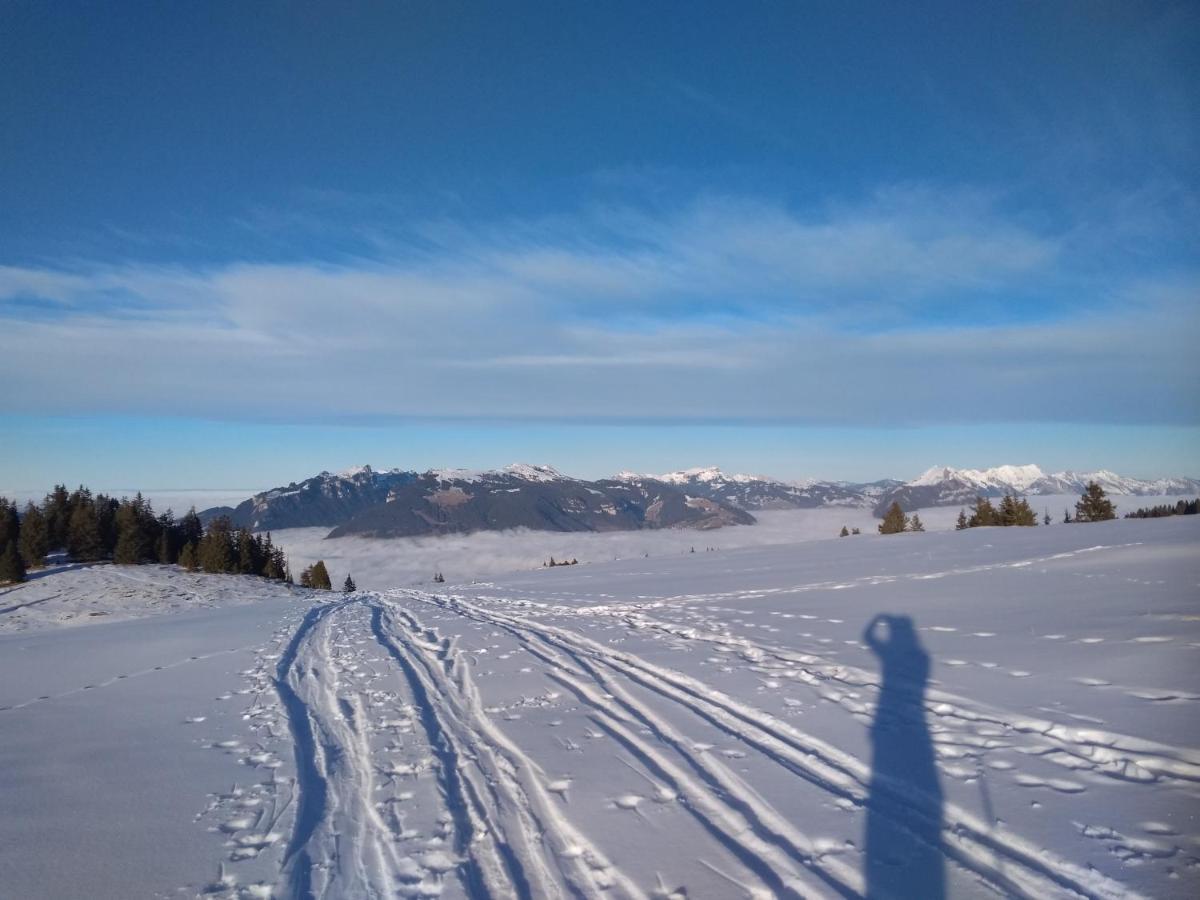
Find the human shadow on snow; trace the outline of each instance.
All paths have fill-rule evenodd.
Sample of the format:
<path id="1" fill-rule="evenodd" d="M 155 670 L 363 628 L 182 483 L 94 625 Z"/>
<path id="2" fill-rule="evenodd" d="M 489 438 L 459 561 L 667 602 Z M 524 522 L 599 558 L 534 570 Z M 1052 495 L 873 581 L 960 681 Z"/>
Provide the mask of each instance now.
<path id="1" fill-rule="evenodd" d="M 862 639 L 880 660 L 881 680 L 878 703 L 871 728 L 872 772 L 865 827 L 865 872 L 867 898 L 914 898 L 941 900 L 945 897 L 944 862 L 941 835 L 943 798 L 936 767 L 935 754 L 925 716 L 925 694 L 931 659 L 919 640 L 912 618 L 903 615 L 877 614 L 865 628 Z"/>

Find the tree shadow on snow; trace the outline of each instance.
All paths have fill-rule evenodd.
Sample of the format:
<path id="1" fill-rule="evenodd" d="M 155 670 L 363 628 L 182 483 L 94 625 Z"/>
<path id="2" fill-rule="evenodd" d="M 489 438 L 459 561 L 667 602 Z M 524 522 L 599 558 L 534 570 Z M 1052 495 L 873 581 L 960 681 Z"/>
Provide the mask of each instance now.
<path id="1" fill-rule="evenodd" d="M 872 772 L 865 831 L 865 866 L 866 896 L 941 900 L 945 895 L 943 856 L 941 837 L 942 797 L 931 738 L 926 722 L 924 701 L 931 659 L 922 645 L 910 616 L 879 614 L 867 625 L 862 638 L 879 659 L 881 670 L 880 694 L 871 730 Z"/>

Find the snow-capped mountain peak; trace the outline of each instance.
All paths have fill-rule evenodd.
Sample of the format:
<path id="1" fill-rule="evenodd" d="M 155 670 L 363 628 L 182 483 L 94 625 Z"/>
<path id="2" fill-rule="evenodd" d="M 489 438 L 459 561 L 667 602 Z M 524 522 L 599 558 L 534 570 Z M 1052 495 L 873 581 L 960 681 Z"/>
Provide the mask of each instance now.
<path id="1" fill-rule="evenodd" d="M 937 466 L 929 469 L 908 484 L 915 487 L 931 486 L 955 480 L 982 487 L 993 488 L 1008 488 L 1019 491 L 1024 491 L 1045 475 L 1038 465 L 1028 464 L 1026 465 L 1003 465 L 981 470 L 977 469 L 961 469 L 945 466 Z"/>

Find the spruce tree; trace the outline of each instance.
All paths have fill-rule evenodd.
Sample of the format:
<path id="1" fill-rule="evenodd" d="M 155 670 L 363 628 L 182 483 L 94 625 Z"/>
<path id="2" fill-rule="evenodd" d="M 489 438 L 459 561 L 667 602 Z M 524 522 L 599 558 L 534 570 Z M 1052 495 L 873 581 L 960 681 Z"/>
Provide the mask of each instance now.
<path id="1" fill-rule="evenodd" d="M 67 548 L 71 557 L 78 561 L 93 561 L 103 558 L 104 548 L 94 508 L 89 498 L 86 502 L 82 502 L 75 506 L 71 514 L 67 535 Z"/>
<path id="2" fill-rule="evenodd" d="M 331 580 L 323 560 L 319 560 L 312 565 L 311 577 L 311 586 L 316 589 L 331 590 L 332 588 Z"/>
<path id="3" fill-rule="evenodd" d="M 1075 521 L 1080 522 L 1093 522 L 1115 519 L 1115 508 L 1100 485 L 1094 481 L 1090 481 L 1076 506 Z"/>
<path id="4" fill-rule="evenodd" d="M 1043 524 L 1047 526 L 1051 524 L 1051 517 L 1048 511 L 1048 508 L 1046 508 L 1044 513 Z"/>
<path id="5" fill-rule="evenodd" d="M 248 529 L 242 528 L 237 533 L 235 544 L 237 551 L 237 571 L 243 574 L 258 574 L 261 566 L 259 557 L 261 552 L 261 544 L 256 544 L 254 537 Z"/>
<path id="6" fill-rule="evenodd" d="M 235 571 L 236 558 L 231 525 L 228 517 L 221 516 L 211 521 L 197 549 L 199 566 L 207 573 L 231 573 Z"/>
<path id="7" fill-rule="evenodd" d="M 42 566 L 49 551 L 49 536 L 46 518 L 35 504 L 29 501 L 22 517 L 19 544 L 19 551 L 28 569 Z"/>
<path id="8" fill-rule="evenodd" d="M 179 528 L 181 544 L 192 543 L 198 545 L 203 535 L 203 526 L 196 511 L 194 505 L 180 521 Z"/>
<path id="9" fill-rule="evenodd" d="M 964 509 L 960 509 L 960 512 L 956 521 L 955 530 L 966 530 L 969 526 L 967 518 Z"/>
<path id="10" fill-rule="evenodd" d="M 188 542 L 183 547 L 180 553 L 178 563 L 181 566 L 191 573 L 197 571 L 199 567 L 197 548 L 196 543 Z"/>
<path id="11" fill-rule="evenodd" d="M 116 536 L 113 553 L 114 563 L 126 565 L 135 565 L 142 561 L 140 509 L 132 502 L 125 500 L 120 503 L 115 515 L 115 526 Z"/>
<path id="12" fill-rule="evenodd" d="M 843 525 L 840 532 L 840 537 L 845 537 L 850 535 L 849 531 L 847 527 Z"/>
<path id="13" fill-rule="evenodd" d="M 968 527 L 983 527 L 998 524 L 997 519 L 997 512 L 987 497 L 977 496 L 973 511 L 968 521 Z"/>
<path id="14" fill-rule="evenodd" d="M 70 496 L 64 484 L 56 484 L 52 491 L 43 500 L 43 511 L 46 519 L 48 540 L 51 550 L 66 548 L 71 513 Z"/>
<path id="15" fill-rule="evenodd" d="M 21 526 L 19 516 L 15 502 L 11 502 L 6 498 L 0 496 L 0 548 L 10 542 L 17 544 L 19 540 Z"/>
<path id="16" fill-rule="evenodd" d="M 1016 501 L 1015 508 L 1016 519 L 1015 525 L 1025 527 L 1037 527 L 1037 515 L 1024 497 Z"/>
<path id="17" fill-rule="evenodd" d="M 884 515 L 883 520 L 878 527 L 879 534 L 892 534 L 904 532 L 907 522 L 905 514 L 898 502 L 894 502 Z"/>
<path id="18" fill-rule="evenodd" d="M 348 593 L 352 593 L 356 591 L 356 586 L 354 581 L 348 573 L 343 586 L 343 592 Z"/>
<path id="19" fill-rule="evenodd" d="M 914 513 L 912 517 L 908 521 L 907 530 L 911 532 L 924 532 L 925 530 L 924 526 L 920 519 L 918 514 Z"/>
<path id="20" fill-rule="evenodd" d="M 169 564 L 175 561 L 173 552 L 173 548 L 170 529 L 164 527 L 160 529 L 158 541 L 156 543 L 156 558 L 160 564 Z"/>
<path id="21" fill-rule="evenodd" d="M 25 578 L 26 571 L 24 562 L 17 548 L 17 540 L 11 539 L 4 544 L 3 551 L 0 555 L 0 583 L 22 582 Z"/>
<path id="22" fill-rule="evenodd" d="M 312 566 L 309 566 L 303 569 L 300 575 L 300 586 L 309 588 L 313 587 L 312 576 Z"/>

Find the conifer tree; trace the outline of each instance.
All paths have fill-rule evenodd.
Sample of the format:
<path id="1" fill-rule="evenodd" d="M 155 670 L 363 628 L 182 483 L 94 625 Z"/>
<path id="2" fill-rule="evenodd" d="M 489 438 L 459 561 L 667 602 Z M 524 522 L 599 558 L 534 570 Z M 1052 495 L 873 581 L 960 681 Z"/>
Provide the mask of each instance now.
<path id="1" fill-rule="evenodd" d="M 181 544 L 191 543 L 198 545 L 203 535 L 204 529 L 194 506 L 189 511 L 180 521 L 179 528 Z"/>
<path id="2" fill-rule="evenodd" d="M 272 547 L 270 553 L 265 574 L 268 578 L 280 580 L 292 583 L 290 572 L 284 551 L 281 547 Z"/>
<path id="3" fill-rule="evenodd" d="M 188 542 L 183 547 L 180 553 L 178 563 L 189 572 L 196 572 L 199 568 L 197 548 L 196 543 Z"/>
<path id="4" fill-rule="evenodd" d="M 19 540 L 21 525 L 15 501 L 11 502 L 6 498 L 0 496 L 0 548 L 10 542 L 17 544 Z"/>
<path id="5" fill-rule="evenodd" d="M 356 586 L 351 576 L 348 573 L 343 586 L 343 592 L 348 593 L 352 593 L 356 591 Z"/>
<path id="6" fill-rule="evenodd" d="M 1081 498 L 1077 503 L 1075 518 L 1077 522 L 1093 522 L 1115 519 L 1115 508 L 1100 485 L 1094 481 L 1089 481 Z"/>
<path id="7" fill-rule="evenodd" d="M 1025 498 L 1019 498 L 1015 504 L 1015 525 L 1025 527 L 1037 527 L 1037 522 L 1036 513 Z"/>
<path id="8" fill-rule="evenodd" d="M 904 532 L 907 522 L 906 517 L 898 502 L 894 502 L 886 512 L 882 522 L 878 525 L 878 530 L 880 534 L 892 534 Z"/>
<path id="9" fill-rule="evenodd" d="M 1014 496 L 1010 493 L 1005 493 L 1002 498 L 999 508 L 997 512 L 995 524 L 1002 526 L 1012 526 L 1016 524 L 1017 517 L 1016 500 Z"/>
<path id="10" fill-rule="evenodd" d="M 1063 521 L 1064 524 L 1069 524 L 1073 521 L 1070 514 L 1069 510 L 1064 510 L 1064 514 Z"/>
<path id="11" fill-rule="evenodd" d="M 19 541 L 19 551 L 28 569 L 42 566 L 49 551 L 49 537 L 46 518 L 35 504 L 29 501 L 22 517 Z"/>
<path id="12" fill-rule="evenodd" d="M 179 549 L 178 534 L 178 528 L 170 509 L 158 517 L 156 524 L 158 535 L 155 545 L 155 556 L 160 564 L 171 564 L 177 561 Z"/>
<path id="13" fill-rule="evenodd" d="M 925 530 L 924 526 L 918 514 L 914 513 L 912 517 L 908 521 L 907 526 L 907 530 L 911 532 L 924 532 Z"/>
<path id="14" fill-rule="evenodd" d="M 997 519 L 997 512 L 987 497 L 977 496 L 973 511 L 968 521 L 968 527 L 983 527 L 998 524 Z"/>
<path id="15" fill-rule="evenodd" d="M 113 553 L 114 563 L 126 565 L 135 565 L 141 562 L 143 558 L 141 543 L 141 516 L 140 503 L 125 500 L 119 504 L 114 520 L 116 536 Z"/>
<path id="16" fill-rule="evenodd" d="M 248 529 L 242 527 L 237 533 L 235 544 L 237 552 L 237 571 L 243 574 L 259 574 L 261 567 L 261 544 L 257 544 L 254 537 Z"/>
<path id="17" fill-rule="evenodd" d="M 118 501 L 105 495 L 96 495 L 91 502 L 102 549 L 101 556 L 110 556 L 114 551 L 117 538 L 116 513 L 119 507 Z M 81 488 L 81 493 L 91 494 L 85 489 Z"/>
<path id="18" fill-rule="evenodd" d="M 850 533 L 847 527 L 843 525 L 840 532 L 840 537 L 844 537 L 849 536 Z"/>
<path id="19" fill-rule="evenodd" d="M 331 580 L 323 560 L 319 560 L 312 566 L 311 577 L 311 587 L 323 590 L 332 590 Z"/>
<path id="20" fill-rule="evenodd" d="M 312 576 L 313 566 L 309 566 L 302 570 L 300 577 L 300 586 L 309 588 L 313 587 Z"/>
<path id="21" fill-rule="evenodd" d="M 70 517 L 72 510 L 69 502 L 70 496 L 64 484 L 56 484 L 51 492 L 47 494 L 43 502 L 43 509 L 47 526 L 47 535 L 50 549 L 66 548 Z"/>
<path id="22" fill-rule="evenodd" d="M 17 548 L 17 539 L 10 539 L 5 542 L 3 551 L 0 555 L 0 583 L 22 582 L 25 578 L 26 571 L 24 562 Z"/>
<path id="23" fill-rule="evenodd" d="M 851 534 L 854 535 L 859 535 L 861 534 L 861 530 L 859 527 L 855 527 L 851 529 Z"/>
<path id="24" fill-rule="evenodd" d="M 1048 511 L 1047 507 L 1044 512 L 1043 524 L 1047 526 L 1051 524 L 1051 517 Z"/>
<path id="25" fill-rule="evenodd" d="M 960 509 L 960 512 L 956 521 L 955 530 L 966 530 L 969 526 L 967 518 L 965 513 L 965 509 Z"/>
<path id="26" fill-rule="evenodd" d="M 212 520 L 197 548 L 198 561 L 201 568 L 208 573 L 232 573 L 235 569 L 235 550 L 230 520 L 225 515 Z"/>
<path id="27" fill-rule="evenodd" d="M 94 507 L 89 497 L 85 502 L 75 505 L 68 524 L 67 541 L 67 548 L 71 557 L 79 561 L 93 561 L 103 558 L 104 548 Z"/>
<path id="28" fill-rule="evenodd" d="M 170 529 L 164 527 L 160 529 L 159 538 L 156 544 L 155 554 L 157 559 L 160 564 L 169 564 L 175 561 L 174 559 L 172 542 Z"/>

